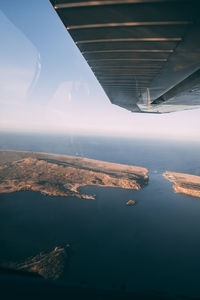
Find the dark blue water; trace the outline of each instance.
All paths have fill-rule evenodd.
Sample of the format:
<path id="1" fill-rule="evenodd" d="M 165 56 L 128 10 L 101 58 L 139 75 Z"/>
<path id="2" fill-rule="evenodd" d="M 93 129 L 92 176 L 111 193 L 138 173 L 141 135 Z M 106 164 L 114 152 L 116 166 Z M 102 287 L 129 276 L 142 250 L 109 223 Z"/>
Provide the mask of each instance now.
<path id="1" fill-rule="evenodd" d="M 100 137 L 90 137 L 67 135 L 22 134 L 0 133 L 0 149 L 7 149 L 32 151 L 58 153 L 71 155 L 75 155 L 113 162 L 143 166 L 147 168 L 152 172 L 161 172 L 167 169 L 172 171 L 183 172 L 187 172 L 193 174 L 200 174 L 200 141 L 194 142 L 187 142 L 163 140 L 148 140 L 124 138 Z"/>
<path id="2" fill-rule="evenodd" d="M 66 280 L 74 282 L 84 281 L 93 286 L 99 286 L 119 289 L 121 285 L 126 285 L 128 290 L 153 291 L 195 296 L 200 296 L 200 199 L 173 193 L 172 185 L 160 175 L 167 169 L 171 170 L 199 174 L 199 160 L 200 146 L 196 144 L 121 139 L 96 138 L 92 137 L 40 136 L 13 135 L 3 134 L 1 138 L 1 148 L 62 153 L 82 156 L 116 162 L 144 166 L 150 169 L 150 178 L 149 185 L 140 191 L 126 190 L 115 188 L 85 187 L 80 190 L 89 193 L 96 193 L 96 200 L 79 199 L 67 197 L 51 197 L 32 192 L 22 192 L 4 195 L 0 195 L 0 252 L 3 259 L 13 260 L 36 254 L 40 251 L 65 243 L 71 243 L 71 252 L 68 272 Z M 127 207 L 126 202 L 130 199 L 135 199 L 137 203 L 132 207 Z"/>

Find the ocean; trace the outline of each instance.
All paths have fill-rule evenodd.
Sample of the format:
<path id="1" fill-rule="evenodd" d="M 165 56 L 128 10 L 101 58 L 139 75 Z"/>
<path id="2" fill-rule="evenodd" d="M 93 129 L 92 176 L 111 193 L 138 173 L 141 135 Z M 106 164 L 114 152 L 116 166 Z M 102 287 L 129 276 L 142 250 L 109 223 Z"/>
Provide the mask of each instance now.
<path id="1" fill-rule="evenodd" d="M 95 200 L 81 199 L 70 197 L 57 197 L 45 196 L 39 193 L 27 191 L 5 194 L 0 194 L 0 255 L 2 260 L 15 261 L 45 251 L 58 245 L 70 244 L 70 253 L 66 276 L 67 282 L 80 283 L 95 287 L 114 289 L 120 289 L 122 286 L 131 291 L 150 291 L 175 295 L 194 296 L 200 297 L 200 199 L 180 194 L 174 193 L 170 182 L 163 178 L 162 174 L 166 170 L 200 175 L 200 143 L 135 139 L 125 138 L 62 135 L 10 133 L 0 133 L 0 149 L 21 150 L 66 154 L 113 162 L 146 167 L 149 171 L 149 185 L 139 191 L 117 188 L 90 186 L 82 187 L 80 191 L 97 195 Z M 125 202 L 134 198 L 136 205 L 128 207 Z"/>

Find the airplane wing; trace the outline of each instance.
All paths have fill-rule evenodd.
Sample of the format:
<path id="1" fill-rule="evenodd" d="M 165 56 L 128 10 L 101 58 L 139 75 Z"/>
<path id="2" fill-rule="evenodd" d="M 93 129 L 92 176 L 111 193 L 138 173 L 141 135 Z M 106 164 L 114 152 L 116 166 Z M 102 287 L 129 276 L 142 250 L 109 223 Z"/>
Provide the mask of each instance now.
<path id="1" fill-rule="evenodd" d="M 97 1 L 87 0 L 50 0 L 54 8 L 79 49 L 112 103 L 134 112 L 145 112 L 162 113 L 189 109 L 200 108 L 200 0 L 101 0 Z"/>

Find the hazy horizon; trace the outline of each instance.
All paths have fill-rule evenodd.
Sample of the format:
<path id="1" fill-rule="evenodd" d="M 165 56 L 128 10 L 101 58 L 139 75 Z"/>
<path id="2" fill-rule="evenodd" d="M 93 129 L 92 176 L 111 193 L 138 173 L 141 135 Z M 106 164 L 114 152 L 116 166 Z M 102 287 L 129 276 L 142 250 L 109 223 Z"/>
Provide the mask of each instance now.
<path id="1" fill-rule="evenodd" d="M 27 130 L 23 129 L 19 130 L 13 129 L 15 128 L 4 129 L 0 128 L 0 134 L 4 134 L 6 135 L 13 134 L 17 136 L 17 135 L 34 136 L 47 136 L 51 137 L 58 136 L 67 136 L 76 137 L 107 138 L 111 138 L 116 139 L 114 138 L 133 140 L 155 141 L 165 142 L 165 141 L 181 143 L 189 142 L 193 144 L 193 143 L 197 144 L 196 143 L 200 144 L 200 140 L 194 137 L 190 137 L 190 138 L 187 137 L 167 136 L 146 135 L 133 135 L 114 133 L 108 133 L 106 134 L 99 131 L 100 132 L 94 131 L 96 132 L 88 131 L 66 131 L 38 130 Z"/>
<path id="2" fill-rule="evenodd" d="M 0 78 L 1 76 L 0 113 L 0 129 L 6 131 L 63 132 L 74 132 L 82 134 L 89 134 L 164 139 L 200 140 L 199 120 L 200 116 L 200 109 L 159 115 L 153 114 L 140 114 L 132 113 L 115 105 L 112 105 L 89 67 L 50 4 L 47 0 L 38 0 L 28 3 L 24 0 L 20 0 L 15 3 L 9 0 L 2 4 L 0 32 L 2 37 L 2 48 Z M 12 2 L 12 12 L 10 7 Z"/>

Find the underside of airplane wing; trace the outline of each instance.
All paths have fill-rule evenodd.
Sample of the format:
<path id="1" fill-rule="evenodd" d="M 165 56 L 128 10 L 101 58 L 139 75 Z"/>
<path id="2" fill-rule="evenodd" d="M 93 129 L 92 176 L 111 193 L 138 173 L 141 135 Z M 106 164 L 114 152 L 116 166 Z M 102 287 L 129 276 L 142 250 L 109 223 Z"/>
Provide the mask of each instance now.
<path id="1" fill-rule="evenodd" d="M 97 1 L 71 0 L 50 0 L 57 13 L 101 85 L 112 103 L 134 112 L 163 113 L 188 109 L 200 108 L 200 13 L 200 0 L 101 0 Z"/>

